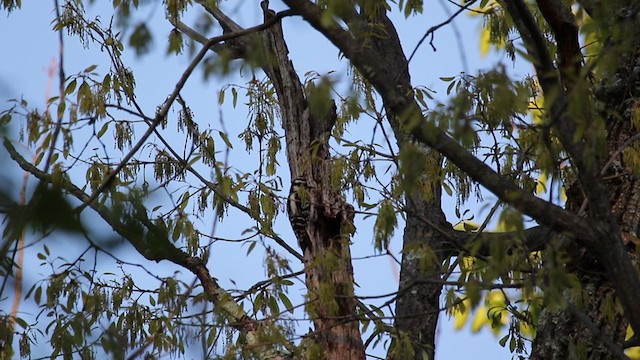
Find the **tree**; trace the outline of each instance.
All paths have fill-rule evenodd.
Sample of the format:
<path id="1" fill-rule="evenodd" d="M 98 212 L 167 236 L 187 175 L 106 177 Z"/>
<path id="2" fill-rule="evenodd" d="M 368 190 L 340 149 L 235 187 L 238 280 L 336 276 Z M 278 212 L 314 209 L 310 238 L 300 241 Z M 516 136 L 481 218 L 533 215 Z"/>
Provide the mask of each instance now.
<path id="1" fill-rule="evenodd" d="M 426 31 L 422 41 L 466 11 L 484 17 L 487 42 L 514 60 L 530 62 L 532 74 L 516 79 L 501 66 L 472 75 L 443 76 L 451 96 L 445 104 L 434 100 L 429 89 L 412 84 L 407 56 L 388 12 L 396 6 L 408 17 L 422 16 L 422 1 L 329 1 L 283 0 L 284 11 L 275 12 L 262 0 L 263 23 L 244 29 L 214 1 L 165 0 L 166 20 L 174 26 L 169 35 L 169 53 L 183 56 L 185 44 L 193 57 L 172 92 L 151 116 L 139 105 L 134 76 L 122 59 L 126 46 L 144 55 L 153 35 L 144 21 L 130 26 L 131 14 L 145 6 L 137 1 L 113 1 L 120 33 L 104 18 L 88 18 L 82 1 L 68 1 L 57 8 L 54 30 L 100 47 L 111 62 L 107 74 L 98 74 L 94 65 L 70 77 L 59 66 L 60 90 L 44 110 L 30 108 L 28 102 L 18 100 L 2 114 L 2 122 L 21 127 L 24 141 L 37 150 L 35 161 L 26 160 L 8 137 L 3 142 L 13 161 L 40 182 L 30 199 L 7 201 L 3 270 L 6 275 L 20 274 L 16 261 L 27 225 L 46 235 L 56 228 L 83 234 L 92 253 L 111 253 L 107 245 L 93 241 L 80 214 L 92 212 L 149 261 L 163 262 L 196 275 L 195 283 L 179 275 L 158 277 L 158 289 L 139 289 L 130 273 L 113 281 L 81 264 L 84 256 L 54 268 L 54 273 L 25 292 L 51 319 L 43 333 L 50 341 L 52 355 L 93 357 L 106 351 L 116 357 L 183 353 L 193 333 L 207 354 L 217 350 L 227 357 L 360 359 L 381 340 L 390 359 L 434 358 L 438 313 L 464 314 L 484 302 L 490 303 L 489 319 L 495 327 L 508 320 L 508 334 L 499 341 L 517 355 L 539 359 L 592 358 L 624 358 L 625 349 L 638 345 L 636 337 L 626 337 L 627 330 L 640 331 L 640 285 L 637 254 L 639 214 L 638 151 L 640 36 L 636 23 L 640 5 L 631 1 L 506 0 L 454 3 L 452 17 Z M 261 160 L 254 170 L 241 169 L 221 160 L 220 143 L 232 149 L 228 133 L 199 120 L 182 94 L 188 80 L 200 67 L 209 80 L 231 72 L 250 72 L 250 80 L 244 86 L 230 85 L 221 90 L 219 102 L 237 102 L 240 91 L 246 90 L 250 121 L 241 136 L 249 152 L 256 143 Z M 208 269 L 212 238 L 198 223 L 197 218 L 211 212 L 223 224 L 230 223 L 229 213 L 240 213 L 254 223 L 239 242 L 264 252 L 267 279 L 241 291 L 223 288 Z M 349 243 L 358 226 L 356 213 L 375 217 L 375 249 L 384 254 L 397 226 L 404 224 L 399 288 L 378 307 L 356 293 Z M 303 82 L 290 58 L 281 23 L 297 18 L 332 43 L 351 68 L 351 88 L 341 93 L 329 75 L 311 74 Z M 445 218 L 441 201 L 443 189 L 458 198 L 458 211 L 465 202 L 488 191 L 500 200 L 480 226 L 466 220 L 456 228 Z M 21 334 L 21 352 L 26 353 L 38 327 L 8 313 L 3 320 L 5 356 L 11 356 L 12 335 Z M 345 136 L 345 130 L 368 117 L 383 134 L 380 143 Z M 298 248 L 275 229 L 287 201 L 300 210 L 290 216 Z M 181 193 L 171 209 L 153 207 L 155 188 Z M 292 304 L 288 290 L 303 272 L 306 289 L 304 302 Z M 313 327 L 304 333 L 285 310 L 300 315 L 302 306 Z M 178 147 L 161 130 L 175 125 L 186 137 Z M 111 131 L 122 157 L 114 161 L 107 149 L 106 133 Z M 493 215 L 497 213 L 502 232 L 485 231 Z M 188 26 L 185 16 L 198 12 L 197 27 Z M 38 257 L 54 264 L 49 245 Z M 6 0 L 1 4 L 10 11 L 21 5 L 19 1 Z M 226 331 L 228 341 L 222 350 L 215 339 Z M 294 271 L 292 261 L 302 261 L 302 271 Z M 90 156 L 84 151 L 92 146 L 100 149 Z M 285 178 L 296 184 L 289 193 Z M 135 129 L 144 127 L 143 134 L 134 138 Z M 289 167 L 281 166 L 281 149 Z M 529 355 L 524 342 L 532 340 Z M 215 35 L 214 23 L 224 31 Z"/>

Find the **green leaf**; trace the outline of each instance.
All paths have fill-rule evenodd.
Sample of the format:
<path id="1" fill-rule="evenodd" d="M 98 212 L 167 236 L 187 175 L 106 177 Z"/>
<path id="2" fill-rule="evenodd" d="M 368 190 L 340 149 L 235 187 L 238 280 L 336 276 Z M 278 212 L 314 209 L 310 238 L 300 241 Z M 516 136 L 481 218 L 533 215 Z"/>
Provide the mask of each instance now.
<path id="1" fill-rule="evenodd" d="M 97 138 L 101 138 L 107 130 L 109 125 L 109 122 L 106 122 L 102 127 L 100 130 L 97 134 Z"/>
<path id="2" fill-rule="evenodd" d="M 292 304 L 290 300 L 284 293 L 280 292 L 279 295 L 280 299 L 290 313 L 293 314 L 294 310 L 293 304 Z"/>
<path id="3" fill-rule="evenodd" d="M 510 336 L 508 333 L 507 336 L 506 334 L 503 338 L 502 337 L 499 341 L 500 346 L 504 347 L 506 346 L 506 342 L 509 340 Z"/>
<path id="4" fill-rule="evenodd" d="M 169 43 L 167 51 L 168 54 L 173 53 L 177 54 L 181 54 L 183 49 L 184 42 L 183 41 L 182 33 L 176 29 L 174 29 L 170 32 L 169 39 Z"/>
<path id="5" fill-rule="evenodd" d="M 181 234 L 183 222 L 182 221 L 178 221 L 175 226 L 172 233 L 172 239 L 174 242 L 178 240 Z"/>
<path id="6" fill-rule="evenodd" d="M 516 338 L 513 336 L 512 335 L 509 346 L 510 352 L 514 352 L 516 348 Z"/>
<path id="7" fill-rule="evenodd" d="M 148 28 L 144 22 L 137 24 L 137 25 L 129 39 L 129 45 L 135 49 L 136 55 L 140 56 L 145 54 L 149 52 L 151 48 L 152 42 L 152 35 Z"/>
<path id="8" fill-rule="evenodd" d="M 190 193 L 191 192 L 187 191 L 181 195 L 179 202 L 178 208 L 180 211 L 184 211 L 189 202 L 190 194 Z"/>
<path id="9" fill-rule="evenodd" d="M 42 287 L 38 287 L 35 292 L 34 296 L 34 300 L 36 304 L 36 305 L 40 305 L 42 296 Z"/>
<path id="10" fill-rule="evenodd" d="M 111 88 L 111 76 L 112 75 L 108 74 L 104 77 L 102 84 L 103 87 L 105 91 L 109 91 Z"/>
<path id="11" fill-rule="evenodd" d="M 448 86 L 446 91 L 447 95 L 450 95 L 451 92 L 456 83 L 457 82 L 451 82 Z"/>
<path id="12" fill-rule="evenodd" d="M 375 230 L 375 248 L 379 251 L 384 251 L 387 247 L 389 240 L 393 234 L 397 225 L 397 218 L 395 209 L 390 202 L 385 200 L 381 203 L 380 207 L 374 228 Z"/>
<path id="13" fill-rule="evenodd" d="M 37 284 L 34 284 L 27 292 L 24 299 L 28 299 L 36 288 Z"/>
<path id="14" fill-rule="evenodd" d="M 257 294 L 255 299 L 253 303 L 253 309 L 254 313 L 256 313 L 260 310 L 264 299 L 264 296 L 262 292 L 261 292 Z"/>
<path id="15" fill-rule="evenodd" d="M 39 165 L 43 158 L 45 153 L 44 151 L 43 151 L 38 154 L 34 163 L 36 164 L 34 165 Z"/>
<path id="16" fill-rule="evenodd" d="M 27 322 L 23 319 L 19 317 L 16 317 L 15 320 L 16 322 L 21 328 L 26 329 L 28 328 L 28 326 Z"/>
<path id="17" fill-rule="evenodd" d="M 3 114 L 0 118 L 0 125 L 4 125 L 10 122 L 12 118 L 12 115 L 9 113 L 5 113 L 7 114 Z"/>
<path id="18" fill-rule="evenodd" d="M 223 141 L 225 142 L 226 146 L 232 149 L 233 149 L 233 145 L 232 144 L 227 136 L 227 134 L 221 131 L 218 131 L 219 134 Z"/>
<path id="19" fill-rule="evenodd" d="M 238 99 L 238 93 L 236 89 L 235 88 L 231 88 L 232 97 L 233 99 L 232 103 L 234 108 L 236 107 Z"/>
<path id="20" fill-rule="evenodd" d="M 63 102 L 59 104 L 57 108 L 57 113 L 58 119 L 61 119 L 63 117 L 66 107 L 66 103 Z"/>
<path id="21" fill-rule="evenodd" d="M 268 298 L 268 300 L 267 304 L 271 313 L 272 314 L 276 314 L 280 313 L 280 309 L 277 301 L 275 297 L 272 296 Z"/>
<path id="22" fill-rule="evenodd" d="M 443 182 L 442 185 L 443 189 L 444 189 L 448 196 L 453 196 L 453 191 L 452 189 L 447 183 Z"/>
<path id="23" fill-rule="evenodd" d="M 187 165 L 190 167 L 192 166 L 199 161 L 202 157 L 203 156 L 197 155 L 195 156 L 193 156 L 189 161 Z"/>
<path id="24" fill-rule="evenodd" d="M 52 228 L 57 228 L 70 231 L 75 231 L 79 230 L 79 223 L 71 205 L 60 189 L 44 183 L 39 183 L 34 191 L 28 204 L 22 209 L 20 214 L 10 214 L 11 217 L 19 216 L 31 226 L 35 231 L 47 231 Z M 42 259 L 46 258 L 45 254 L 40 254 L 37 258 Z"/>
<path id="25" fill-rule="evenodd" d="M 463 224 L 464 229 L 466 232 L 470 232 L 474 231 L 478 229 L 478 226 L 475 224 L 471 223 L 467 221 L 466 220 Z"/>
<path id="26" fill-rule="evenodd" d="M 88 67 L 83 70 L 84 73 L 89 73 L 96 69 L 98 65 L 92 65 Z"/>
<path id="27" fill-rule="evenodd" d="M 77 83 L 77 79 L 72 80 L 67 86 L 65 90 L 65 94 L 68 94 L 66 95 L 73 93 L 74 89 L 75 90 Z"/>
<path id="28" fill-rule="evenodd" d="M 210 327 L 210 329 L 207 338 L 207 345 L 209 346 L 213 345 L 217 337 L 217 332 L 215 327 Z"/>
<path id="29" fill-rule="evenodd" d="M 251 241 L 248 249 L 247 250 L 246 255 L 249 255 L 254 249 L 257 243 L 255 241 Z"/>

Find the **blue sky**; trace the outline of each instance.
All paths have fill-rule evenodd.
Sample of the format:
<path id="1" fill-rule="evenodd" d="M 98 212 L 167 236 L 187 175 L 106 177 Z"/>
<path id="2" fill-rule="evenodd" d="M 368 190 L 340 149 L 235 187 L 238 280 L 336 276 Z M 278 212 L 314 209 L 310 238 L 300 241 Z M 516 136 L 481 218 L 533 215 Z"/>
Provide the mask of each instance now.
<path id="1" fill-rule="evenodd" d="M 57 79 L 50 83 L 48 69 L 58 60 L 58 37 L 52 32 L 53 2 L 25 2 L 22 9 L 8 16 L 0 14 L 0 46 L 4 53 L 0 60 L 0 110 L 7 107 L 6 99 L 21 97 L 42 108 L 48 93 L 51 97 L 57 94 Z M 458 75 L 463 70 L 474 74 L 478 69 L 491 67 L 499 62 L 504 62 L 508 68 L 521 74 L 528 70 L 512 66 L 510 61 L 493 54 L 484 59 L 479 56 L 479 19 L 462 15 L 455 23 L 462 37 L 456 39 L 452 25 L 436 31 L 434 42 L 436 52 L 426 43 L 420 48 L 410 66 L 414 86 L 423 85 L 438 91 L 438 97 L 444 100 L 446 86 L 438 77 Z M 137 19 L 149 19 L 155 36 L 155 42 L 152 54 L 137 59 L 130 50 L 125 53 L 124 61 L 134 72 L 137 82 L 137 97 L 146 112 L 152 113 L 171 91 L 190 60 L 188 54 L 178 57 L 166 56 L 166 36 L 172 27 L 163 20 L 162 6 L 150 6 L 141 12 Z M 195 73 L 188 82 L 183 94 L 201 120 L 219 127 L 221 117 L 236 145 L 231 154 L 231 162 L 246 170 L 257 163 L 257 153 L 246 154 L 235 136 L 246 126 L 247 114 L 243 107 L 217 106 L 217 92 L 227 83 L 244 84 L 250 77 L 210 78 L 205 82 L 200 73 Z M 333 46 L 301 20 L 289 17 L 283 24 L 292 60 L 302 78 L 307 71 L 314 70 L 322 74 L 331 71 L 336 71 L 335 77 L 346 77 L 345 68 Z M 444 315 L 438 329 L 437 359 L 441 360 L 471 357 L 478 359 L 510 358 L 510 353 L 498 345 L 498 339 L 485 330 L 477 334 L 471 334 L 468 328 L 457 333 Z M 212 273 L 219 278 L 222 285 L 232 287 L 231 278 L 241 287 L 246 287 L 265 276 L 262 267 L 262 255 L 258 252 L 245 256 L 246 249 L 238 249 L 237 245 L 219 244 L 215 248 L 210 265 Z M 394 270 L 387 258 L 381 257 L 354 262 L 356 280 L 360 286 L 358 295 L 371 295 L 391 292 L 398 288 Z M 394 19 L 407 53 L 411 52 L 420 38 L 428 28 L 446 19 L 439 1 L 425 3 L 425 14 L 405 20 L 396 13 Z M 98 64 L 97 72 L 104 75 L 108 68 L 107 58 L 94 44 L 84 49 L 75 38 L 65 37 L 65 68 L 67 75 L 71 75 L 93 64 Z M 372 243 L 372 221 L 360 220 L 352 251 L 355 258 L 374 254 Z M 262 17 L 258 7 L 246 1 L 238 1 L 240 11 L 231 14 L 243 25 L 248 26 L 259 23 Z M 235 222 L 233 213 L 222 223 L 218 224 L 216 235 L 233 235 L 252 224 Z M 36 245 L 27 250 L 27 259 L 33 261 L 33 266 L 26 266 L 26 283 L 32 282 L 46 270 L 36 266 L 35 255 L 42 248 Z M 176 268 L 162 264 L 144 264 L 151 270 L 171 275 Z M 68 257 L 72 254 L 78 242 L 56 236 L 57 245 L 68 247 Z M 109 231 L 98 219 L 88 216 L 89 221 L 95 224 L 97 237 L 101 233 L 108 237 Z M 121 249 L 118 254 L 133 262 L 146 261 L 128 249 Z M 453 199 L 445 199 L 445 209 L 450 221 L 455 222 Z M 108 13 L 110 2 L 100 2 L 104 9 L 89 7 L 89 14 Z M 276 225 L 283 233 L 290 234 L 286 220 L 283 216 Z M 470 205 L 474 211 L 492 203 L 492 196 L 487 193 L 484 204 Z M 401 227 L 391 245 L 396 252 L 400 247 Z M 3 311 L 8 311 L 10 304 L 4 300 L 0 305 Z M 272 7 L 278 9 L 283 7 L 272 0 Z M 356 139 L 357 129 L 352 129 L 350 136 Z M 26 313 L 34 312 L 23 306 L 22 311 Z M 176 144 L 181 144 L 181 138 L 175 138 Z M 82 181 L 83 174 L 78 174 L 78 181 Z M 167 134 L 176 128 L 169 126 Z M 15 167 L 11 172 L 21 174 Z M 103 14 L 102 21 L 109 21 Z"/>

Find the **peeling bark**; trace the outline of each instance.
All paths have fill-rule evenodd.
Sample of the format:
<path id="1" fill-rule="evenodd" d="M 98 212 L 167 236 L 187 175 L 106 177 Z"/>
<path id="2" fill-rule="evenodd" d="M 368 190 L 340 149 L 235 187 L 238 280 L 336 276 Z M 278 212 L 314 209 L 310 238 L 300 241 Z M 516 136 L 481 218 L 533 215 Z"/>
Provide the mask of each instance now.
<path id="1" fill-rule="evenodd" d="M 354 291 L 354 279 L 349 246 L 353 225 L 354 210 L 331 184 L 331 179 L 325 175 L 330 173 L 329 135 L 337 117 L 335 104 L 321 113 L 312 113 L 307 96 L 291 62 L 279 23 L 261 33 L 267 53 L 267 64 L 263 67 L 276 87 L 287 144 L 286 148 L 292 178 L 304 177 L 310 186 L 311 213 L 307 229 L 310 244 L 304 254 L 307 294 L 307 311 L 313 320 L 315 329 L 308 337 L 316 343 L 307 348 L 311 352 L 320 351 L 324 359 L 365 359 L 364 348 L 359 328 Z M 271 14 L 266 2 L 262 1 L 266 21 Z"/>

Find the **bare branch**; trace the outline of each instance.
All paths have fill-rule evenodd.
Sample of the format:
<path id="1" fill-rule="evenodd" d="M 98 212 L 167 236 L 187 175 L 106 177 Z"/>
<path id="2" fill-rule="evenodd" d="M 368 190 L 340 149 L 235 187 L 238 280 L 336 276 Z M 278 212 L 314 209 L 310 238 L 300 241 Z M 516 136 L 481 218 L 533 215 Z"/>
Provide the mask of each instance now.
<path id="1" fill-rule="evenodd" d="M 62 29 L 58 30 L 59 48 L 59 61 L 58 68 L 59 90 L 59 102 L 58 109 L 62 108 L 63 110 L 66 105 L 65 100 L 66 102 L 65 82 L 66 78 L 64 70 L 64 37 Z M 57 120 L 53 134 L 51 143 L 44 167 L 44 172 L 48 172 L 57 141 L 61 130 L 62 122 L 62 113 L 59 109 L 56 113 L 58 119 Z M 61 16 L 58 1 L 54 0 L 56 19 L 60 20 Z"/>
<path id="2" fill-rule="evenodd" d="M 450 16 L 444 21 L 440 23 L 429 28 L 417 43 L 409 57 L 407 63 L 410 63 L 419 48 L 428 36 L 431 35 L 431 39 L 429 43 L 433 50 L 433 51 L 437 51 L 433 43 L 435 31 L 449 24 L 459 15 L 463 12 L 469 9 L 477 1 L 473 0 L 475 1 L 470 1 L 463 6 L 460 6 L 459 9 Z"/>

